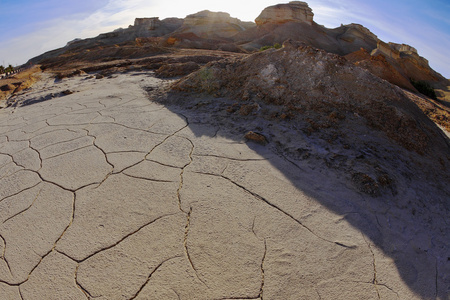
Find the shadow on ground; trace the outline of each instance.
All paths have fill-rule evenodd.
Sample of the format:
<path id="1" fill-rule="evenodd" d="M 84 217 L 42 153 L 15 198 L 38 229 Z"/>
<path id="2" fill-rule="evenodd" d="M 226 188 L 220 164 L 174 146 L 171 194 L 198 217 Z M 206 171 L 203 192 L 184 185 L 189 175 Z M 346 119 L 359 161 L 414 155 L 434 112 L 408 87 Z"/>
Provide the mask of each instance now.
<path id="1" fill-rule="evenodd" d="M 266 159 L 289 179 L 296 188 L 345 220 L 372 242 L 376 247 L 370 247 L 374 260 L 374 276 L 372 284 L 386 287 L 401 298 L 397 292 L 398 284 L 390 280 L 396 271 L 388 268 L 393 262 L 402 280 L 419 299 L 448 299 L 450 290 L 450 251 L 449 247 L 450 233 L 450 196 L 448 172 L 437 164 L 435 170 L 420 169 L 420 163 L 424 158 L 397 145 L 378 132 L 366 128 L 368 134 L 374 134 L 365 142 L 347 151 L 342 152 L 341 145 L 326 147 L 318 136 L 307 135 L 288 122 L 272 120 L 251 116 L 237 115 L 226 111 L 234 102 L 228 99 L 214 99 L 189 97 L 174 94 L 156 99 L 173 112 L 183 116 L 188 120 L 189 128 L 196 137 L 206 136 L 210 137 L 221 136 L 239 143 L 247 143 L 248 147 Z M 259 195 L 257 190 L 248 191 L 299 222 L 308 222 L 304 217 L 283 209 L 283 199 L 278 199 L 276 203 Z M 270 142 L 266 145 L 262 145 L 243 139 L 244 134 L 251 130 L 261 132 Z M 363 173 L 369 169 L 375 170 L 373 174 L 379 174 L 378 182 L 357 182 L 354 174 Z M 376 192 L 370 193 L 370 184 L 378 185 Z M 386 185 L 382 186 L 383 174 L 387 174 Z M 338 245 L 351 248 L 351 246 L 335 241 Z M 450 155 L 450 147 L 442 150 Z M 450 141 L 443 135 L 446 145 Z M 379 150 L 367 146 L 372 144 Z"/>

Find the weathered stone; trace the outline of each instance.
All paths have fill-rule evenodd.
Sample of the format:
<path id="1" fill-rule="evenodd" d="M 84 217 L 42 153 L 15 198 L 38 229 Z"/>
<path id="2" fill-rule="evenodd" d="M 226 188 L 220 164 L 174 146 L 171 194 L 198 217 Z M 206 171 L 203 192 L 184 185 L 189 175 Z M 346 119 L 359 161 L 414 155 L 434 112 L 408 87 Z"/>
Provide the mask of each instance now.
<path id="1" fill-rule="evenodd" d="M 194 14 L 188 15 L 185 19 L 182 27 L 173 33 L 174 37 L 181 33 L 181 37 L 188 37 L 185 35 L 190 33 L 202 38 L 211 38 L 215 39 L 220 38 L 229 38 L 238 33 L 243 31 L 248 28 L 254 26 L 254 24 L 247 22 L 243 22 L 236 18 L 232 18 L 229 13 L 219 12 L 213 12 L 206 10 Z"/>
<path id="2" fill-rule="evenodd" d="M 136 18 L 134 24 L 134 26 L 144 26 L 148 27 L 149 30 L 153 30 L 157 28 L 160 22 L 159 18 L 158 17 L 155 17 L 151 18 Z"/>
<path id="3" fill-rule="evenodd" d="M 257 17 L 255 21 L 258 26 L 269 23 L 274 24 L 281 24 L 289 22 L 304 22 L 312 25 L 314 15 L 306 2 L 298 1 L 292 1 L 287 4 L 280 4 L 273 6 L 268 7 L 264 9 L 262 13 Z"/>
<path id="4" fill-rule="evenodd" d="M 247 139 L 263 145 L 267 144 L 268 141 L 267 140 L 262 134 L 256 133 L 252 131 L 248 131 L 243 137 Z"/>

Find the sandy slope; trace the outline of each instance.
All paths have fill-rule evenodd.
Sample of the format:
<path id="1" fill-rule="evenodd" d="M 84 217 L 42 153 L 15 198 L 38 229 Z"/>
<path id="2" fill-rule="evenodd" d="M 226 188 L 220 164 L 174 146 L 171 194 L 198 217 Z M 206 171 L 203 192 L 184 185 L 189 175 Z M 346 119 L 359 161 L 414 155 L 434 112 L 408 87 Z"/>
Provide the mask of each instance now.
<path id="1" fill-rule="evenodd" d="M 449 213 L 439 205 L 446 200 L 432 184 L 411 179 L 399 180 L 397 194 L 375 198 L 360 192 L 337 170 L 323 166 L 323 161 L 298 159 L 277 154 L 270 145 L 264 146 L 245 141 L 241 133 L 262 126 L 258 121 L 236 120 L 212 122 L 210 111 L 179 106 L 163 106 L 149 100 L 144 90 L 156 90 L 163 82 L 150 74 L 133 72 L 96 80 L 85 75 L 56 82 L 49 76 L 25 94 L 17 96 L 17 106 L 0 110 L 0 295 L 7 299 L 310 299 L 449 299 Z M 285 139 L 286 146 L 296 142 Z"/>

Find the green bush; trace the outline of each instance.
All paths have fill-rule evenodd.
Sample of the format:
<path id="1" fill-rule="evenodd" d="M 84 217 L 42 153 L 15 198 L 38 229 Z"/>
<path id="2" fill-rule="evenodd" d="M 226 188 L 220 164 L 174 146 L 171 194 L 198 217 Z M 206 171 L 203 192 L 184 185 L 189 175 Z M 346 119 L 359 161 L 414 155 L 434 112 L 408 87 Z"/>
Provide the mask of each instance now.
<path id="1" fill-rule="evenodd" d="M 431 98 L 432 99 L 437 100 L 437 96 L 434 90 L 431 86 L 431 85 L 426 82 L 422 81 L 416 81 L 412 79 L 411 80 L 411 84 L 422 94 Z"/>
<path id="2" fill-rule="evenodd" d="M 261 47 L 259 51 L 263 51 L 274 48 L 274 49 L 278 49 L 282 48 L 282 44 L 281 46 L 279 43 L 277 43 L 271 46 L 269 45 Z"/>

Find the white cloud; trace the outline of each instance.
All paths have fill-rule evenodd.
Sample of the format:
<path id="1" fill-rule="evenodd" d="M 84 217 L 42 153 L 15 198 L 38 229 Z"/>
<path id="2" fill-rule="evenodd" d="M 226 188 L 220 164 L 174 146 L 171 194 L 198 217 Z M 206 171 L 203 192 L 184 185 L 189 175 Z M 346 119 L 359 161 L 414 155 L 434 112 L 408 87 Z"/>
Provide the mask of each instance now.
<path id="1" fill-rule="evenodd" d="M 142 0 L 134 0 L 130 1 L 118 0 L 111 0 L 102 8 L 85 17 L 80 18 L 80 15 L 75 15 L 67 16 L 63 18 L 53 19 L 39 25 L 36 30 L 25 35 L 6 41 L 5 44 L 9 46 L 0 48 L 0 56 L 6 63 L 19 64 L 25 63 L 29 59 L 45 52 L 51 50 L 64 46 L 67 42 L 76 38 L 84 38 L 93 37 L 103 32 L 109 32 L 119 27 L 128 25 L 133 22 L 136 12 L 140 5 L 144 5 L 146 1 Z"/>

